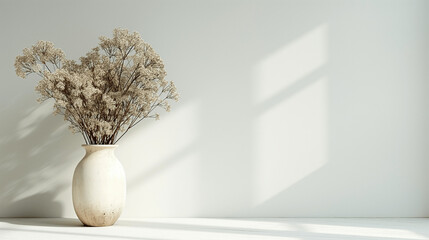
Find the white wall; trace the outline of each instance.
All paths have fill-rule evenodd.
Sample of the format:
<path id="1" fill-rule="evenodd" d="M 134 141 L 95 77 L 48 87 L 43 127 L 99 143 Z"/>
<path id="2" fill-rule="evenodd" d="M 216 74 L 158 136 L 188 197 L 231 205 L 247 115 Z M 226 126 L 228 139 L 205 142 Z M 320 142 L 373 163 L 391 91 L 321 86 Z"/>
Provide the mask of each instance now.
<path id="1" fill-rule="evenodd" d="M 51 116 L 52 103 L 37 104 L 34 89 L 37 79 L 23 80 L 15 76 L 13 64 L 16 55 L 39 40 L 50 40 L 65 51 L 68 57 L 76 59 L 97 44 L 99 35 L 110 35 L 113 28 L 120 26 L 140 33 L 164 59 L 170 80 L 174 80 L 182 97 L 170 113 L 161 113 L 161 121 L 145 121 L 121 141 L 117 153 L 126 170 L 128 185 L 127 205 L 122 217 L 194 217 L 292 217 L 297 216 L 354 217 L 391 216 L 412 217 L 429 216 L 429 48 L 429 1 L 372 1 L 272 1 L 107 1 L 1 0 L 0 5 L 0 76 L 0 217 L 23 216 L 56 216 L 75 217 L 71 200 L 71 180 L 74 168 L 84 153 L 80 136 L 69 133 L 60 117 Z"/>

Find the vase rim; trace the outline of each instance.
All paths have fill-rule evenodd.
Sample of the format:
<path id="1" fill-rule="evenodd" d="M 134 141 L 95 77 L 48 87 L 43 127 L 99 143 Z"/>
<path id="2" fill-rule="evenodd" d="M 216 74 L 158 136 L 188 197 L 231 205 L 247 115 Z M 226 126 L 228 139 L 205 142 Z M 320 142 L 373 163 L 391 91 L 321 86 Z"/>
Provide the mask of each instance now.
<path id="1" fill-rule="evenodd" d="M 85 147 L 110 147 L 115 148 L 119 146 L 120 145 L 112 144 L 83 144 L 80 146 Z"/>

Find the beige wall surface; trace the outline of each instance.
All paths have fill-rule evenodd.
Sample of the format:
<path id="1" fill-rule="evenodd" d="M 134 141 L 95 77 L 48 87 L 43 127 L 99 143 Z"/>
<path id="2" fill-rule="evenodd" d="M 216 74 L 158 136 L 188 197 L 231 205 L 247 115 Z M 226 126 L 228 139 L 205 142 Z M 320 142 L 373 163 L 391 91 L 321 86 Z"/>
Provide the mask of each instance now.
<path id="1" fill-rule="evenodd" d="M 108 1 L 0 0 L 0 217 L 74 217 L 71 195 L 71 180 L 74 168 L 84 153 L 80 136 L 71 134 L 60 116 L 52 116 L 52 102 L 37 104 L 34 89 L 38 78 L 20 79 L 14 73 L 14 60 L 24 47 L 28 47 L 40 40 L 50 40 L 70 58 L 77 59 L 97 44 L 99 35 L 109 36 L 116 26 L 139 32 L 164 59 L 169 80 L 174 80 L 182 99 L 173 105 L 170 113 L 161 112 L 161 121 L 144 121 L 121 140 L 116 153 L 126 170 L 128 191 L 126 208 L 122 217 L 429 217 L 429 60 L 429 1 L 382 0 L 372 1 L 309 0 L 157 1 Z"/>

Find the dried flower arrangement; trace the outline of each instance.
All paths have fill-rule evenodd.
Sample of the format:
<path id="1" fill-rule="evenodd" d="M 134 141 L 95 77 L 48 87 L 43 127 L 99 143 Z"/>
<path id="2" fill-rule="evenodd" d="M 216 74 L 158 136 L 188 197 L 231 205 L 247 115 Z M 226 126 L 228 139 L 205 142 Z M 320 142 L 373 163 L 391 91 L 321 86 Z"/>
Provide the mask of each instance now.
<path id="1" fill-rule="evenodd" d="M 159 118 L 158 114 L 152 113 L 159 107 L 169 111 L 170 107 L 168 100 L 178 100 L 178 94 L 173 82 L 165 80 L 166 73 L 162 60 L 149 44 L 143 41 L 138 32 L 130 33 L 124 29 L 114 29 L 112 38 L 100 37 L 100 43 L 83 57 L 80 58 L 80 63 L 66 59 L 63 50 L 56 48 L 51 42 L 40 41 L 30 48 L 24 48 L 22 56 L 17 56 L 15 62 L 16 74 L 23 78 L 30 74 L 35 73 L 42 78 L 36 87 L 36 91 L 41 95 L 39 102 L 54 98 L 54 114 L 62 114 L 65 120 L 70 122 L 70 128 L 73 133 L 80 132 L 87 144 L 115 144 L 134 126 L 146 118 Z"/>

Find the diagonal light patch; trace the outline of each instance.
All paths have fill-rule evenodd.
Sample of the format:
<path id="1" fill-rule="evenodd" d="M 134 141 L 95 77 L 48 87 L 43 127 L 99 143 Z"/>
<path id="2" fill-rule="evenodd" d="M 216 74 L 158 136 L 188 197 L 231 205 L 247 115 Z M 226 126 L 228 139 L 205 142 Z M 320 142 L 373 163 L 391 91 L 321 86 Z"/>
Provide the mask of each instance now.
<path id="1" fill-rule="evenodd" d="M 38 125 L 34 123 L 36 123 L 52 114 L 52 103 L 46 101 L 32 111 L 29 115 L 24 118 L 19 120 L 18 125 L 17 135 L 19 139 L 22 139 L 26 137 L 34 131 Z"/>
<path id="2" fill-rule="evenodd" d="M 327 62 L 327 45 L 328 27 L 324 23 L 315 28 L 291 43 L 285 46 L 263 60 L 257 67 L 255 87 L 256 107 L 254 128 L 255 134 L 254 151 L 254 191 L 253 202 L 255 206 L 265 202 L 324 165 L 326 161 L 327 149 L 327 95 L 325 66 Z"/>
<path id="3" fill-rule="evenodd" d="M 279 49 L 264 59 L 257 65 L 255 74 L 256 76 L 256 81 L 254 82 L 255 90 L 254 94 L 256 98 L 257 103 L 261 103 L 274 96 L 295 83 L 299 81 L 302 81 L 305 76 L 324 65 L 327 61 L 327 38 L 328 28 L 327 24 L 322 24 L 290 43 Z"/>
<path id="4" fill-rule="evenodd" d="M 118 158 L 122 161 L 127 174 L 128 192 L 127 204 L 133 212 L 124 211 L 124 216 L 133 217 L 140 215 L 149 216 L 164 216 L 172 212 L 180 214 L 192 213 L 197 197 L 197 183 L 196 179 L 199 156 L 196 147 L 199 126 L 198 117 L 200 113 L 200 106 L 198 102 L 188 102 L 182 104 L 167 114 L 163 114 L 160 121 L 147 121 L 139 126 L 124 139 L 128 142 L 120 146 L 117 152 Z M 178 206 L 187 206 L 180 209 L 172 209 Z M 171 204 L 171 199 L 175 199 L 175 204 Z M 134 162 L 140 162 L 137 166 Z"/>

